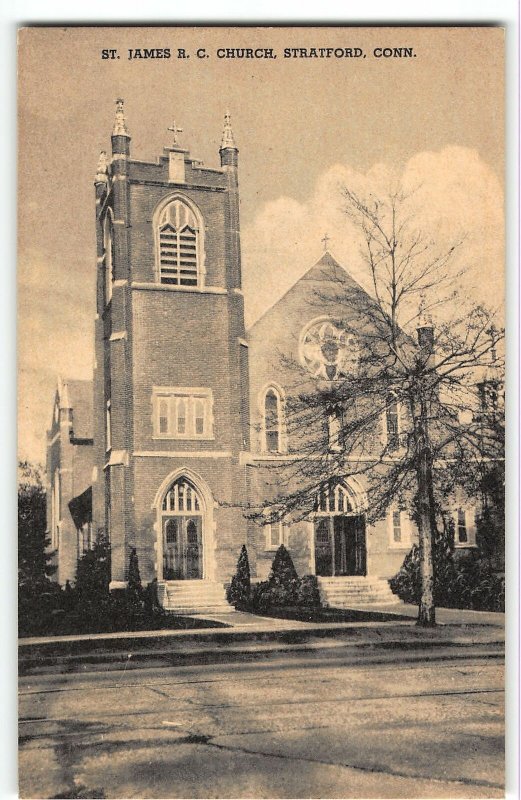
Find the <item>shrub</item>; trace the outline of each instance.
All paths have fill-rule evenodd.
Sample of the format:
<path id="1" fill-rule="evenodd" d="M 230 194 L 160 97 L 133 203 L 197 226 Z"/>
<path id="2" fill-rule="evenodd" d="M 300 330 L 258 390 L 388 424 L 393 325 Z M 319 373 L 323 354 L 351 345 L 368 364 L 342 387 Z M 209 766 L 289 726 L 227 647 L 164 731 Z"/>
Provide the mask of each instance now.
<path id="1" fill-rule="evenodd" d="M 391 590 L 395 594 L 406 603 L 418 604 L 420 600 L 420 563 L 419 548 L 417 545 L 413 545 L 410 551 L 405 557 L 403 564 L 398 572 L 389 582 Z"/>
<path id="2" fill-rule="evenodd" d="M 270 600 L 271 606 L 292 606 L 297 604 L 297 600 L 300 583 L 292 558 L 285 546 L 281 544 L 276 552 L 268 580 L 268 589 L 263 594 L 266 600 Z"/>
<path id="3" fill-rule="evenodd" d="M 305 575 L 300 579 L 300 583 L 297 594 L 297 605 L 301 607 L 310 608 L 317 608 L 321 607 L 321 602 L 317 577 L 314 575 Z"/>
<path id="4" fill-rule="evenodd" d="M 132 548 L 130 553 L 127 582 L 127 587 L 125 591 L 125 610 L 127 618 L 127 625 L 131 631 L 135 626 L 140 624 L 140 619 L 143 615 L 144 609 L 143 590 L 141 582 L 137 552 L 135 548 Z"/>
<path id="5" fill-rule="evenodd" d="M 460 555 L 454 553 L 454 539 L 453 528 L 450 524 L 435 536 L 433 552 L 434 566 L 434 602 L 436 606 L 479 610 L 504 611 L 504 578 L 493 571 L 489 561 L 481 557 L 479 553 L 473 552 Z M 389 582 L 393 592 L 405 602 L 419 604 L 421 589 L 419 547 L 415 544 L 407 555 L 399 571 Z"/>
<path id="6" fill-rule="evenodd" d="M 102 530 L 100 530 L 97 540 L 92 549 L 86 552 L 78 562 L 76 576 L 75 590 L 78 614 L 82 617 L 87 627 L 103 625 L 106 630 L 106 620 L 110 617 L 112 608 L 111 598 L 109 590 L 110 578 L 110 545 L 108 539 Z"/>
<path id="7" fill-rule="evenodd" d="M 245 609 L 249 607 L 251 600 L 251 587 L 250 570 L 247 549 L 243 543 L 238 560 L 236 572 L 232 579 L 231 583 L 227 590 L 227 601 L 238 609 Z"/>
<path id="8" fill-rule="evenodd" d="M 251 594 L 251 605 L 253 609 L 261 611 L 273 607 L 297 606 L 310 607 L 320 607 L 321 603 L 315 576 L 305 576 L 299 579 L 290 554 L 284 545 L 280 545 L 275 555 L 270 574 L 267 581 L 261 582 L 255 586 Z"/>
<path id="9" fill-rule="evenodd" d="M 236 572 L 227 591 L 227 600 L 240 610 L 264 611 L 274 607 L 293 607 L 316 608 L 321 607 L 320 595 L 316 576 L 310 575 L 299 578 L 290 554 L 284 545 L 280 545 L 275 554 L 270 573 L 268 579 L 252 586 L 246 546 L 243 545 L 239 558 Z"/>

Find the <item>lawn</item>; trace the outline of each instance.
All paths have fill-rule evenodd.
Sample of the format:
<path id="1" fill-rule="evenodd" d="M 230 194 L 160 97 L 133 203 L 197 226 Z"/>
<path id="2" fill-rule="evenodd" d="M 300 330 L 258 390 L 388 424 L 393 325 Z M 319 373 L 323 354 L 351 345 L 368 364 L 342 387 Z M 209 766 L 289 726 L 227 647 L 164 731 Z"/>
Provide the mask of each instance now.
<path id="1" fill-rule="evenodd" d="M 367 621 L 382 622 L 401 620 L 411 620 L 409 616 L 365 610 L 322 608 L 308 608 L 288 606 L 273 607 L 253 612 L 260 616 L 316 623 L 367 622 Z"/>

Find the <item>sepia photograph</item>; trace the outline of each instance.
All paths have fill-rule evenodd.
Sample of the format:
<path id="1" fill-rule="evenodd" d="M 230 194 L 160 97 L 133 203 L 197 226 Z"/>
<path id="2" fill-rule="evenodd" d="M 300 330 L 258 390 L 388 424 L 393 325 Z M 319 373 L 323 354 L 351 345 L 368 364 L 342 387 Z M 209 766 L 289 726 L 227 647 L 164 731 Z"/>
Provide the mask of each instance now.
<path id="1" fill-rule="evenodd" d="M 165 27 L 21 27 L 18 31 L 18 582 L 19 797 L 24 798 L 500 798 L 505 796 L 505 394 L 504 29 L 498 26 L 366 27 L 173 26 Z"/>

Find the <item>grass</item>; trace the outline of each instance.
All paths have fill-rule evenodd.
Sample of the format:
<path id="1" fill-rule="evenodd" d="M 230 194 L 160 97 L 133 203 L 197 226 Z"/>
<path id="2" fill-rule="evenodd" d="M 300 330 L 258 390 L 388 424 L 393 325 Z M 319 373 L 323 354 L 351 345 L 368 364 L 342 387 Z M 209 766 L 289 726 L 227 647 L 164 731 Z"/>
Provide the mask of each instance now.
<path id="1" fill-rule="evenodd" d="M 124 632 L 132 632 L 162 630 L 191 630 L 203 628 L 228 628 L 224 623 L 198 618 L 181 616 L 165 611 L 140 612 L 131 616 L 118 609 L 111 614 L 90 615 L 76 611 L 56 611 L 44 616 L 20 617 L 19 622 L 19 638 L 24 638 L 38 636 L 56 636 Z"/>
<path id="2" fill-rule="evenodd" d="M 273 607 L 253 612 L 259 615 L 283 619 L 319 623 L 352 622 L 364 622 L 368 621 L 381 622 L 404 620 L 411 620 L 409 616 L 364 610 L 324 608 L 309 608 L 285 606 L 281 607 Z"/>

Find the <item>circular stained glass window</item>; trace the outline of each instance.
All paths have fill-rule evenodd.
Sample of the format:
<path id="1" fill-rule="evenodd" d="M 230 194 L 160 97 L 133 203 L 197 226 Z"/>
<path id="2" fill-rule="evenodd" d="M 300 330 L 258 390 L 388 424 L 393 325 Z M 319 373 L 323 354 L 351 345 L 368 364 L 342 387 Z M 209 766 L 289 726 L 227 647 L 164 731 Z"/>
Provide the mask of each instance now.
<path id="1" fill-rule="evenodd" d="M 316 377 L 328 380 L 335 380 L 348 375 L 358 360 L 358 347 L 355 335 L 347 331 L 335 321 L 328 318 L 313 322 L 305 328 L 301 337 L 300 353 L 303 365 Z"/>

